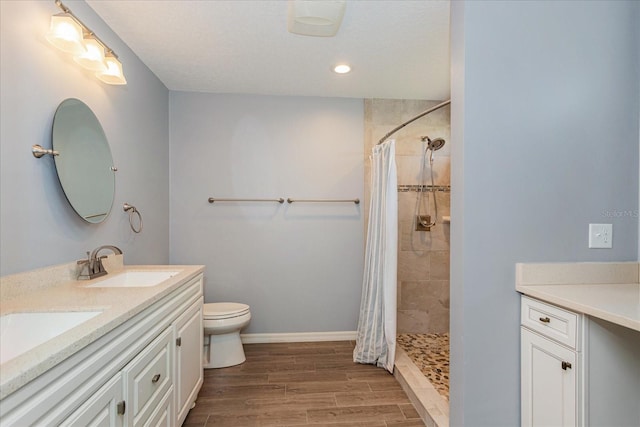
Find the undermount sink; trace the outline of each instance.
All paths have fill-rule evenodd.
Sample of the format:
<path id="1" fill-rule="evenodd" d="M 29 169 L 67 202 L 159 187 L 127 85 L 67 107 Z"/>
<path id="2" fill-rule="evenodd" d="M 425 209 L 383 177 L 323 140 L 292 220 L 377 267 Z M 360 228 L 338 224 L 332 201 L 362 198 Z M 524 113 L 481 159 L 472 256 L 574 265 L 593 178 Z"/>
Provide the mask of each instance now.
<path id="1" fill-rule="evenodd" d="M 7 314 L 0 317 L 0 364 L 14 358 L 100 314 L 102 311 L 84 311 L 80 312 L 24 312 Z"/>
<path id="2" fill-rule="evenodd" d="M 126 287 L 148 287 L 155 286 L 180 273 L 179 271 L 126 271 L 114 275 L 103 280 L 100 280 L 86 286 L 87 287 L 107 287 L 111 288 Z"/>

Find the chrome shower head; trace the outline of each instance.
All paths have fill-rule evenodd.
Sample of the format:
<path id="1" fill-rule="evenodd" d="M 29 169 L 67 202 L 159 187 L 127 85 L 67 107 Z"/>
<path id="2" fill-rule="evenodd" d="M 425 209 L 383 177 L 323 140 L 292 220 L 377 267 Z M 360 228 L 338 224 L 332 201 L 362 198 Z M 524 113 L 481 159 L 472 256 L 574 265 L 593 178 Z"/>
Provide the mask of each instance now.
<path id="1" fill-rule="evenodd" d="M 427 141 L 427 149 L 431 150 L 432 151 L 436 151 L 442 148 L 445 144 L 445 140 L 442 138 L 437 138 L 433 140 L 431 140 L 428 136 L 424 136 L 420 139 L 424 142 Z"/>

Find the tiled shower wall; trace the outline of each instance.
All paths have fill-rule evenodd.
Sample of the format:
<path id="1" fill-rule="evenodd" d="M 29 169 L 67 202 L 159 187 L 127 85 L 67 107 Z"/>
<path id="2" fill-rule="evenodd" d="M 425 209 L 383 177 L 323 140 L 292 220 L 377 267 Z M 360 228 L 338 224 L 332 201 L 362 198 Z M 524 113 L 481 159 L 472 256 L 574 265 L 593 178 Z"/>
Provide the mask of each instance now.
<path id="1" fill-rule="evenodd" d="M 418 192 L 398 192 L 399 218 L 398 267 L 398 294 L 397 333 L 440 333 L 449 331 L 449 223 L 444 223 L 443 216 L 449 216 L 450 206 L 450 192 L 436 192 L 438 207 L 437 225 L 427 232 L 415 231 L 416 201 Z M 434 154 L 434 185 L 439 186 L 450 185 L 450 108 L 445 107 L 414 122 L 392 136 L 396 141 L 396 161 L 398 172 L 398 185 L 420 185 L 420 166 L 425 145 L 420 139 L 427 134 L 431 139 L 442 138 L 446 140 L 445 146 Z M 372 147 L 390 130 L 440 102 L 437 101 L 367 99 L 365 105 L 365 213 L 367 217 L 371 188 L 370 179 L 370 156 Z M 429 197 L 429 212 L 434 216 L 434 208 L 430 192 Z M 430 176 L 427 172 L 426 184 L 431 185 Z M 365 227 L 369 220 L 365 216 Z"/>

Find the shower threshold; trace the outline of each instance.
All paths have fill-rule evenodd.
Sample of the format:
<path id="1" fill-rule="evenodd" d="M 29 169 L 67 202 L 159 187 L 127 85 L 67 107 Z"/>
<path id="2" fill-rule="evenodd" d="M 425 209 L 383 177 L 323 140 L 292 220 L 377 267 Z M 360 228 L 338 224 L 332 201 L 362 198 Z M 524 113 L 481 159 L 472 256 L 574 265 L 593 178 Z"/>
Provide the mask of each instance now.
<path id="1" fill-rule="evenodd" d="M 426 426 L 449 427 L 448 377 L 448 372 L 446 372 L 446 380 L 435 378 L 434 381 L 437 385 L 432 384 L 400 345 L 396 346 L 396 353 L 394 375 L 414 405 L 420 416 Z"/>

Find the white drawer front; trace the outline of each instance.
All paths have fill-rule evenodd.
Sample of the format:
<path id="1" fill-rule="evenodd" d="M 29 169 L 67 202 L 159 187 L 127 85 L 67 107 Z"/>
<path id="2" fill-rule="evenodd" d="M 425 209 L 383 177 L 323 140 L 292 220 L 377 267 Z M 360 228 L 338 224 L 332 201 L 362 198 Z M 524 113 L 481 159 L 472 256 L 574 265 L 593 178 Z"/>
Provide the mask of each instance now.
<path id="1" fill-rule="evenodd" d="M 580 351 L 580 343 L 577 338 L 580 319 L 577 314 L 540 301 L 523 296 L 521 304 L 521 324 L 526 327 L 569 347 Z"/>
<path id="2" fill-rule="evenodd" d="M 128 396 L 130 407 L 129 419 L 133 418 L 133 423 L 128 425 L 141 425 L 146 421 L 173 384 L 171 348 L 173 334 L 171 328 L 167 328 L 124 369 L 125 375 L 127 376 Z"/>

